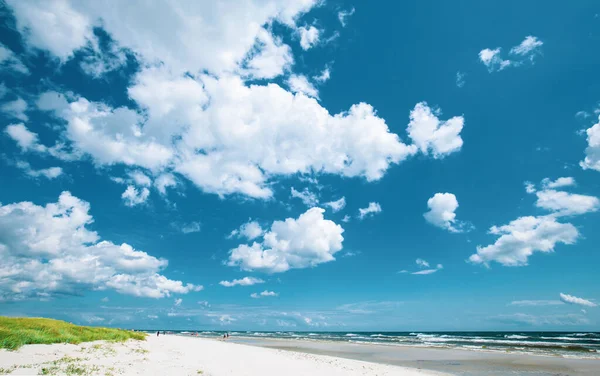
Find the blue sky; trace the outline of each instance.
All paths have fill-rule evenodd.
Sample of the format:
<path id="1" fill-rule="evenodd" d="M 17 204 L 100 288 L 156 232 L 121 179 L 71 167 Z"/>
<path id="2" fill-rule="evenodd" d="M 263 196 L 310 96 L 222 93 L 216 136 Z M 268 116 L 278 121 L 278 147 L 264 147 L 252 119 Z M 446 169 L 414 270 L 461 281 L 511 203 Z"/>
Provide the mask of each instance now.
<path id="1" fill-rule="evenodd" d="M 144 328 L 284 330 L 595 330 L 599 322 L 598 269 L 600 169 L 599 80 L 600 5 L 590 0 L 569 4 L 506 1 L 502 3 L 423 1 L 383 5 L 313 0 L 200 3 L 159 2 L 150 10 L 134 1 L 104 9 L 98 2 L 8 0 L 2 4 L 0 38 L 0 204 L 0 314 L 53 317 L 86 324 Z"/>

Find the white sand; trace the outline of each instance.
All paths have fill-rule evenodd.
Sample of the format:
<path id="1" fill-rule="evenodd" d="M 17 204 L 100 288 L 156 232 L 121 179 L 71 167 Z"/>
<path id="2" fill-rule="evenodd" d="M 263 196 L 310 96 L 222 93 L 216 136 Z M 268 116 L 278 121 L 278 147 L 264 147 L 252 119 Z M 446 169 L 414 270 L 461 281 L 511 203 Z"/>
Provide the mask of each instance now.
<path id="1" fill-rule="evenodd" d="M 228 375 L 235 376 L 253 375 L 268 376 L 333 376 L 376 375 L 380 376 L 395 375 L 404 376 L 421 375 L 443 375 L 436 372 L 385 365 L 339 358 L 255 347 L 217 340 L 165 335 L 158 337 L 150 335 L 146 341 L 129 341 L 125 343 L 108 343 L 101 341 L 76 345 L 61 344 L 49 345 L 27 345 L 14 352 L 0 350 L 0 374 L 9 370 L 11 375 L 33 375 L 42 374 L 42 368 L 46 369 L 47 374 L 61 375 L 66 374 L 105 375 L 201 375 L 216 376 Z"/>

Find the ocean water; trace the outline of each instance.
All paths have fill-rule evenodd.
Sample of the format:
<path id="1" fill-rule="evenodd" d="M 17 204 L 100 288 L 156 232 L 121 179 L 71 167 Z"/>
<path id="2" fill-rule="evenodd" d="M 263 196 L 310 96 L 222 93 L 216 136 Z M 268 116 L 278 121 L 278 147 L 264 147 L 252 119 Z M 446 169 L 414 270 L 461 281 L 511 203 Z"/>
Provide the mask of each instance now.
<path id="1" fill-rule="evenodd" d="M 395 346 L 407 346 L 466 349 L 476 351 L 493 351 L 523 353 L 531 353 L 545 355 L 558 355 L 571 358 L 589 358 L 600 359 L 600 332 L 594 332 L 429 332 L 290 332 L 286 331 L 264 332 L 247 331 L 245 332 L 229 332 L 231 337 L 317 341 L 329 341 L 368 344 L 379 344 Z M 173 333 L 183 335 L 192 335 L 196 333 L 203 337 L 222 337 L 225 332 L 219 331 L 173 331 Z"/>

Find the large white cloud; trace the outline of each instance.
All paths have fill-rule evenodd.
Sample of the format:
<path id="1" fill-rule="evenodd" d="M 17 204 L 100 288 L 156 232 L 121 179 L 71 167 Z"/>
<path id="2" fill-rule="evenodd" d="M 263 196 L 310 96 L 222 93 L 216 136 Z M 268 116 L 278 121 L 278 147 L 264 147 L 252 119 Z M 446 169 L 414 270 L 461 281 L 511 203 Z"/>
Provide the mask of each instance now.
<path id="1" fill-rule="evenodd" d="M 277 21 L 295 28 L 295 19 L 316 4 L 316 0 L 285 0 L 208 2 L 202 1 L 194 2 L 161 0 L 152 2 L 152 7 L 144 0 L 116 2 L 108 6 L 100 2 L 90 1 L 48 0 L 43 2 L 28 0 L 8 0 L 15 14 L 19 31 L 27 35 L 27 41 L 34 47 L 48 50 L 64 61 L 78 49 L 94 43 L 93 27 L 101 26 L 123 47 L 129 48 L 144 58 L 147 63 L 163 62 L 179 73 L 209 71 L 217 74 L 236 71 L 241 63 L 253 48 L 273 44 L 271 34 L 263 26 Z M 159 26 L 153 20 L 160 20 Z"/>
<path id="2" fill-rule="evenodd" d="M 455 195 L 451 193 L 437 193 L 427 201 L 427 205 L 430 210 L 423 214 L 426 220 L 433 225 L 456 233 L 464 231 L 467 225 L 466 223 L 456 220 L 456 216 L 455 212 L 459 205 Z"/>
<path id="3" fill-rule="evenodd" d="M 264 234 L 261 242 L 255 242 L 251 245 L 242 244 L 230 251 L 228 262 L 228 266 L 238 266 L 244 270 L 253 270 L 274 273 L 284 272 L 290 269 L 297 269 L 311 267 L 327 262 L 335 260 L 334 255 L 342 249 L 343 235 L 344 228 L 330 220 L 326 220 L 323 216 L 324 210 L 320 208 L 311 208 L 297 218 L 288 218 L 284 221 L 274 221 L 269 231 Z"/>
<path id="4" fill-rule="evenodd" d="M 178 79 L 176 84 L 168 77 L 163 85 L 155 81 L 161 76 L 156 72 L 151 80 L 143 71 L 129 93 L 148 110 L 149 119 L 144 125 L 141 114 L 123 107 L 115 109 L 81 98 L 71 101 L 55 101 L 44 109 L 54 108 L 56 114 L 67 122 L 65 134 L 77 150 L 90 155 L 98 165 L 108 165 L 119 163 L 144 167 L 156 171 L 173 170 L 186 177 L 207 192 L 223 195 L 237 193 L 260 198 L 270 197 L 273 193 L 266 183 L 271 176 L 299 173 L 331 173 L 346 176 L 361 176 L 370 181 L 380 179 L 391 164 L 400 162 L 416 152 L 416 148 L 402 143 L 396 134 L 390 132 L 383 119 L 379 118 L 371 106 L 363 103 L 351 107 L 350 111 L 332 116 L 313 99 L 300 94 L 295 95 L 274 84 L 245 86 L 239 77 L 216 79 L 204 76 L 203 85 L 189 78 Z M 177 101 L 181 87 L 190 94 L 185 101 Z M 149 93 L 161 93 L 152 98 Z M 211 106 L 205 107 L 208 97 Z M 173 96 L 167 94 L 172 90 Z"/>
<path id="5" fill-rule="evenodd" d="M 167 260 L 159 259 L 137 250 L 125 243 L 118 245 L 108 241 L 100 241 L 99 235 L 85 227 L 94 221 L 89 213 L 90 205 L 67 192 L 62 192 L 57 203 L 50 203 L 45 206 L 39 206 L 30 202 L 22 202 L 0 206 L 0 286 L 0 300 L 15 300 L 41 296 L 68 294 L 79 294 L 84 289 L 104 290 L 109 288 L 121 293 L 138 296 L 158 298 L 177 293 L 187 293 L 191 291 L 198 291 L 202 287 L 168 279 L 159 273 L 167 264 Z"/>
<path id="6" fill-rule="evenodd" d="M 30 45 L 47 50 L 62 60 L 68 59 L 77 48 L 95 46 L 93 27 L 101 27 L 110 34 L 118 48 L 129 48 L 142 67 L 132 80 L 127 94 L 140 108 L 112 107 L 71 94 L 45 93 L 38 101 L 38 108 L 52 111 L 66 123 L 60 139 L 68 140 L 72 158 L 88 155 L 97 166 L 121 164 L 148 169 L 154 178 L 164 177 L 155 187 L 164 195 L 168 186 L 177 186 L 177 176 L 183 176 L 206 192 L 220 195 L 239 194 L 256 198 L 268 198 L 273 195 L 271 180 L 282 175 L 322 173 L 364 178 L 370 181 L 381 179 L 389 168 L 420 151 L 438 158 L 459 150 L 462 144 L 460 133 L 465 119 L 458 116 L 442 122 L 422 102 L 412 111 L 408 132 L 414 144 L 404 144 L 369 103 L 358 103 L 337 114 L 331 114 L 314 99 L 305 94 L 317 96 L 316 89 L 310 85 L 298 85 L 299 75 L 290 75 L 296 95 L 275 84 L 248 84 L 247 78 L 272 78 L 289 70 L 292 62 L 291 50 L 273 33 L 272 22 L 279 22 L 296 31 L 296 19 L 317 4 L 317 0 L 293 0 L 237 1 L 214 4 L 170 1 L 156 1 L 149 7 L 140 0 L 107 7 L 100 3 L 59 0 L 44 2 L 10 0 L 9 4 L 15 13 L 18 28 Z M 161 20 L 160 27 L 149 21 L 154 15 Z"/>

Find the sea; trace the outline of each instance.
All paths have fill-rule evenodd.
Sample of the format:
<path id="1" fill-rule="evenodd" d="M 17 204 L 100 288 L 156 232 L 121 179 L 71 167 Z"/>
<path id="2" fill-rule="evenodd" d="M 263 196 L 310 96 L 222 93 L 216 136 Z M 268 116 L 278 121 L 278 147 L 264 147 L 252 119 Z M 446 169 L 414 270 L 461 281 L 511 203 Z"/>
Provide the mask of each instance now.
<path id="1" fill-rule="evenodd" d="M 559 356 L 571 358 L 585 358 L 600 359 L 600 332 L 303 332 L 281 331 L 266 332 L 260 331 L 228 332 L 232 338 L 264 339 L 297 340 L 302 341 L 325 341 L 380 345 L 462 349 L 477 351 L 507 352 Z M 203 337 L 221 337 L 227 332 L 219 331 L 171 331 L 170 333 L 182 335 L 197 335 Z"/>

